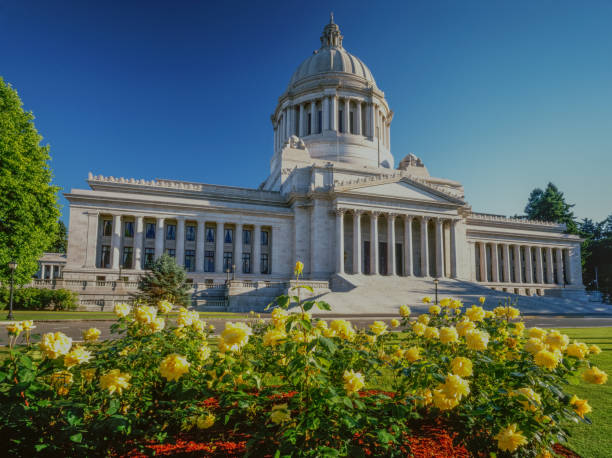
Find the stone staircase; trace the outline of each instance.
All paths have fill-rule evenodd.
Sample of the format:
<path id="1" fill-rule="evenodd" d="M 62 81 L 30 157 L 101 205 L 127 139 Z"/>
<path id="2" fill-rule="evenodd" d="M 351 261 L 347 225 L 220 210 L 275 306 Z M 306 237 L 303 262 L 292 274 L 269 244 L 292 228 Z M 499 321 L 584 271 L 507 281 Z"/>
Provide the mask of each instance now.
<path id="1" fill-rule="evenodd" d="M 319 295 L 318 299 L 327 301 L 331 306 L 333 314 L 396 315 L 399 305 L 408 304 L 416 312 L 426 311 L 429 307 L 422 304 L 422 298 L 427 295 L 434 299 L 435 293 L 433 280 L 416 277 L 373 276 L 344 274 L 333 276 L 330 282 L 331 292 Z M 525 314 L 592 315 L 612 314 L 612 306 L 601 303 L 591 302 L 585 293 L 580 294 L 581 290 L 567 291 L 573 297 L 525 296 L 494 290 L 472 282 L 450 279 L 440 279 L 438 286 L 438 298 L 453 297 L 461 300 L 467 305 L 478 303 L 478 297 L 486 296 L 485 308 L 491 309 L 510 298 L 511 302 L 517 300 L 517 306 Z"/>

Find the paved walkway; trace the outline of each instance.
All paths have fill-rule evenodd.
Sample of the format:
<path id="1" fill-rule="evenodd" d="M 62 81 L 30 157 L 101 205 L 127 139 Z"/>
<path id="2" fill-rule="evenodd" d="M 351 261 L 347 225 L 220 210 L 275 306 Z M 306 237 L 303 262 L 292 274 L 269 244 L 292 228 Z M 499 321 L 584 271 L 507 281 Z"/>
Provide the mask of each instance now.
<path id="1" fill-rule="evenodd" d="M 117 321 L 108 321 L 94 320 L 90 321 L 72 320 L 58 320 L 54 321 L 36 322 L 37 327 L 33 332 L 41 334 L 51 332 L 61 331 L 75 340 L 82 340 L 82 331 L 94 327 L 102 330 L 101 339 L 107 339 L 111 337 L 110 326 Z M 612 317 L 574 317 L 552 316 L 529 316 L 525 318 L 527 328 L 535 326 L 549 328 L 584 327 L 612 327 Z M 392 317 L 386 316 L 378 317 L 370 315 L 364 316 L 349 316 L 335 315 L 324 317 L 328 319 L 344 318 L 351 321 L 356 328 L 364 328 L 376 320 L 381 320 L 389 323 Z M 205 321 L 210 324 L 214 324 L 217 333 L 223 330 L 226 321 L 235 321 L 237 320 L 225 319 L 211 319 Z M 0 329 L 0 345 L 7 345 L 8 337 L 5 329 Z M 8 322 L 0 322 L 1 327 Z"/>

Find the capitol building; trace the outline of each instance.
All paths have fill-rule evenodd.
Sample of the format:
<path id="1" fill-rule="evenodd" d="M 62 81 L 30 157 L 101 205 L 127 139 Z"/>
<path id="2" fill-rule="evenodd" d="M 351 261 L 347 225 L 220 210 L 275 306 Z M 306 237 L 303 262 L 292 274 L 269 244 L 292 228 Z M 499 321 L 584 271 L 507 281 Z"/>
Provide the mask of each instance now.
<path id="1" fill-rule="evenodd" d="M 305 282 L 313 288 L 313 294 L 349 312 L 352 305 L 342 297 L 362 298 L 366 302 L 373 292 L 384 298 L 398 293 L 408 302 L 433 288 L 434 278 L 441 292 L 466 297 L 491 293 L 526 301 L 582 300 L 584 293 L 581 275 L 580 238 L 566 233 L 564 225 L 506 217 L 473 211 L 465 198 L 462 183 L 430 175 L 425 159 L 408 154 L 396 164 L 392 147 L 393 110 L 367 65 L 345 49 L 340 28 L 331 18 L 320 36 L 320 48 L 297 66 L 270 119 L 273 143 L 270 160 L 269 174 L 257 189 L 165 179 L 118 178 L 89 174 L 88 189 L 73 189 L 65 195 L 70 205 L 68 252 L 59 269 L 41 260 L 40 286 L 51 283 L 78 292 L 82 306 L 109 309 L 115 301 L 125 300 L 135 291 L 138 278 L 161 253 L 169 253 L 189 274 L 194 305 L 202 309 L 261 310 L 278 294 L 286 293 L 291 286 L 295 260 L 303 261 Z M 364 305 L 377 312 L 376 302 Z"/>

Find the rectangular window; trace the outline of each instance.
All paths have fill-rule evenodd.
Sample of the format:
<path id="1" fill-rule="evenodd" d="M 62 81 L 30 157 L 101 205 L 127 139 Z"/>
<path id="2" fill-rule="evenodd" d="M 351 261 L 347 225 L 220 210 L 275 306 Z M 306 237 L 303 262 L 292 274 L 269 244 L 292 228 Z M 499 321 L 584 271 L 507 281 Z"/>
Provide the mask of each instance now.
<path id="1" fill-rule="evenodd" d="M 344 131 L 343 122 L 343 110 L 338 110 L 338 132 L 342 133 Z"/>
<path id="2" fill-rule="evenodd" d="M 123 250 L 122 263 L 122 267 L 125 268 L 131 269 L 132 268 L 133 258 L 133 248 L 131 247 L 124 247 Z"/>
<path id="3" fill-rule="evenodd" d="M 261 256 L 261 273 L 264 274 L 269 274 L 269 265 L 268 254 L 266 253 L 262 253 Z"/>
<path id="4" fill-rule="evenodd" d="M 187 225 L 185 229 L 185 235 L 186 241 L 195 241 L 196 233 L 196 226 L 191 225 Z"/>
<path id="5" fill-rule="evenodd" d="M 125 222 L 124 225 L 124 237 L 128 238 L 132 238 L 134 235 L 134 223 L 132 222 Z"/>
<path id="6" fill-rule="evenodd" d="M 307 118 L 307 135 L 312 134 L 312 124 L 311 113 L 308 113 Z"/>
<path id="7" fill-rule="evenodd" d="M 261 245 L 263 246 L 267 246 L 268 244 L 269 238 L 268 231 L 262 231 L 261 234 Z"/>
<path id="8" fill-rule="evenodd" d="M 251 230 L 243 230 L 243 244 L 246 245 L 250 245 L 251 243 Z"/>
<path id="9" fill-rule="evenodd" d="M 231 244 L 233 240 L 233 229 L 225 229 L 224 234 L 224 243 L 227 244 Z"/>
<path id="10" fill-rule="evenodd" d="M 110 245 L 103 245 L 101 249 L 101 262 L 100 267 L 105 268 L 110 268 L 110 255 L 111 251 L 110 249 Z"/>
<path id="11" fill-rule="evenodd" d="M 317 113 L 317 131 L 318 133 L 322 133 L 322 112 L 320 109 Z"/>
<path id="12" fill-rule="evenodd" d="M 215 252 L 213 251 L 205 251 L 205 258 L 204 263 L 205 261 L 204 268 L 205 272 L 214 272 L 215 268 Z"/>
<path id="13" fill-rule="evenodd" d="M 112 236 L 112 224 L 113 224 L 112 220 L 103 220 L 103 236 Z"/>
<path id="14" fill-rule="evenodd" d="M 232 268 L 233 260 L 233 253 L 231 252 L 224 252 L 223 257 L 223 271 L 226 272 L 228 271 L 233 272 Z"/>
<path id="15" fill-rule="evenodd" d="M 144 253 L 144 268 L 146 269 L 150 269 L 154 261 L 154 248 L 145 248 Z"/>
<path id="16" fill-rule="evenodd" d="M 350 128 L 349 132 L 352 134 L 354 134 L 354 112 L 349 112 L 349 124 Z"/>
<path id="17" fill-rule="evenodd" d="M 168 248 L 164 251 L 166 251 L 166 254 L 173 258 L 177 257 L 176 256 L 176 250 L 174 249 L 170 249 Z"/>
<path id="18" fill-rule="evenodd" d="M 189 272 L 191 272 L 195 271 L 195 250 L 185 250 L 185 270 Z"/>
<path id="19" fill-rule="evenodd" d="M 206 242 L 209 243 L 214 243 L 215 241 L 215 233 L 214 228 L 208 227 L 206 229 Z"/>
<path id="20" fill-rule="evenodd" d="M 146 230 L 145 234 L 146 239 L 154 239 L 155 237 L 155 233 L 156 227 L 155 223 L 146 223 Z"/>
<path id="21" fill-rule="evenodd" d="M 242 272 L 246 274 L 252 273 L 251 272 L 251 257 L 250 253 L 243 253 L 242 258 Z"/>
<path id="22" fill-rule="evenodd" d="M 166 240 L 175 240 L 176 236 L 176 225 L 172 224 L 168 224 L 166 227 Z"/>

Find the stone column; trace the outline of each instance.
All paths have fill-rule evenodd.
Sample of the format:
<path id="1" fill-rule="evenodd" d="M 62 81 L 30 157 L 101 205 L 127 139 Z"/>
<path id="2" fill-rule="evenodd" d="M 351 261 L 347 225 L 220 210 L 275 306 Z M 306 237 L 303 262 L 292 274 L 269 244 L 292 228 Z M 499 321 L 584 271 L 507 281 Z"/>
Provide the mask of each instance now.
<path id="1" fill-rule="evenodd" d="M 329 98 L 328 96 L 324 96 L 322 100 L 322 127 L 323 131 L 329 130 L 330 129 L 329 120 Z"/>
<path id="2" fill-rule="evenodd" d="M 96 267 L 96 258 L 99 241 L 98 235 L 99 227 L 99 213 L 97 212 L 87 213 L 88 222 L 87 239 L 86 252 L 85 267 Z"/>
<path id="3" fill-rule="evenodd" d="M 510 254 L 509 245 L 507 244 L 503 244 L 503 281 L 506 283 L 511 283 L 512 281 L 511 277 L 510 262 Z"/>
<path id="4" fill-rule="evenodd" d="M 117 270 L 120 266 L 121 248 L 121 215 L 113 215 L 113 232 L 111 240 L 112 268 Z"/>
<path id="5" fill-rule="evenodd" d="M 515 277 L 514 279 L 515 283 L 522 283 L 522 278 L 521 265 L 522 267 L 520 252 L 520 245 L 514 245 L 514 263 Z"/>
<path id="6" fill-rule="evenodd" d="M 254 227 L 252 245 L 253 243 L 253 249 L 252 272 L 257 275 L 261 274 L 260 260 L 261 256 L 261 226 L 257 224 Z"/>
<path id="7" fill-rule="evenodd" d="M 361 109 L 362 103 L 360 100 L 356 100 L 356 108 L 354 120 L 355 122 L 355 134 L 358 135 L 364 135 L 361 131 L 361 126 L 362 122 L 361 117 Z"/>
<path id="8" fill-rule="evenodd" d="M 370 239 L 371 237 L 370 246 L 371 255 L 370 258 L 370 262 L 371 266 L 370 271 L 372 275 L 377 275 L 379 271 L 378 268 L 378 213 L 372 211 L 370 221 Z"/>
<path id="9" fill-rule="evenodd" d="M 303 103 L 302 102 L 299 106 L 299 123 L 298 121 L 299 127 L 299 136 L 302 137 L 305 135 L 305 121 L 304 123 L 305 117 L 305 108 Z"/>
<path id="10" fill-rule="evenodd" d="M 330 130 L 338 132 L 338 99 L 336 95 L 332 95 L 330 98 Z"/>
<path id="11" fill-rule="evenodd" d="M 543 269 L 543 264 L 542 247 L 536 246 L 535 248 L 534 246 L 536 257 L 536 283 L 541 284 L 545 283 L 544 282 Z"/>
<path id="12" fill-rule="evenodd" d="M 368 136 L 370 137 L 374 137 L 375 135 L 375 107 L 374 102 L 372 102 L 368 104 Z"/>
<path id="13" fill-rule="evenodd" d="M 480 274 L 481 282 L 488 282 L 488 269 L 486 251 L 486 242 L 479 242 L 480 264 Z"/>
<path id="14" fill-rule="evenodd" d="M 311 128 L 309 134 L 311 135 L 316 133 L 315 115 L 316 111 L 316 100 L 312 100 L 310 103 L 310 108 Z"/>
<path id="15" fill-rule="evenodd" d="M 134 251 L 133 268 L 136 270 L 142 270 L 142 256 L 143 244 L 144 222 L 144 216 L 136 216 L 136 225 L 134 237 Z"/>
<path id="16" fill-rule="evenodd" d="M 492 281 L 496 283 L 500 282 L 499 275 L 499 268 L 498 243 L 491 243 L 491 251 L 492 277 Z"/>
<path id="17" fill-rule="evenodd" d="M 205 221 L 200 219 L 197 222 L 196 247 L 196 272 L 203 272 L 204 270 L 205 239 Z"/>
<path id="18" fill-rule="evenodd" d="M 564 261 L 564 270 L 566 278 L 568 284 L 572 284 L 573 281 L 571 265 L 571 257 L 570 253 L 571 253 L 569 249 L 564 249 L 563 252 L 565 254 Z"/>
<path id="19" fill-rule="evenodd" d="M 336 265 L 337 273 L 342 274 L 344 273 L 344 210 L 340 209 L 336 209 L 336 246 L 337 250 L 336 257 Z"/>
<path id="20" fill-rule="evenodd" d="M 243 243 L 243 225 L 238 223 L 235 225 L 234 248 L 234 263 L 236 266 L 236 273 L 243 273 L 242 263 Z"/>
<path id="21" fill-rule="evenodd" d="M 429 219 L 425 217 L 422 217 L 421 222 L 421 272 L 423 277 L 430 277 L 429 260 L 429 251 L 428 236 L 428 232 L 427 228 Z"/>
<path id="22" fill-rule="evenodd" d="M 412 216 L 406 216 L 404 222 L 404 276 L 412 276 L 413 274 L 412 268 L 413 264 L 412 241 Z"/>
<path id="23" fill-rule="evenodd" d="M 224 223 L 217 221 L 215 243 L 216 241 L 215 266 L 215 273 L 224 273 L 223 266 L 224 240 Z"/>
<path id="24" fill-rule="evenodd" d="M 525 259 L 526 283 L 530 284 L 534 283 L 533 276 L 533 270 L 532 259 L 531 246 L 528 245 L 524 247 L 525 249 Z"/>
<path id="25" fill-rule="evenodd" d="M 457 245 L 456 230 L 457 220 L 451 220 L 450 233 L 450 266 L 451 270 L 450 277 L 453 278 L 457 278 Z"/>
<path id="26" fill-rule="evenodd" d="M 361 266 L 362 262 L 361 251 L 361 216 L 362 212 L 356 209 L 353 213 L 353 274 L 361 274 Z"/>
<path id="27" fill-rule="evenodd" d="M 388 214 L 387 221 L 387 260 L 388 268 L 387 266 L 388 275 L 393 276 L 397 274 L 396 270 L 395 247 L 395 222 L 396 214 Z"/>
<path id="28" fill-rule="evenodd" d="M 553 252 L 551 247 L 547 247 L 546 249 L 546 253 L 547 275 L 547 283 L 552 284 L 554 283 L 554 271 Z"/>
<path id="29" fill-rule="evenodd" d="M 563 272 L 564 268 L 561 248 L 555 248 L 556 261 L 557 271 L 557 276 L 556 280 L 557 284 L 562 285 L 564 284 L 564 277 Z"/>
<path id="30" fill-rule="evenodd" d="M 288 106 L 287 109 L 287 138 L 291 137 L 294 133 L 294 110 L 293 106 Z"/>
<path id="31" fill-rule="evenodd" d="M 443 221 L 441 218 L 437 218 L 436 221 L 436 275 L 439 279 L 445 276 L 444 267 L 443 236 Z"/>
<path id="32" fill-rule="evenodd" d="M 185 218 L 181 216 L 178 216 L 177 219 L 176 246 L 176 262 L 178 266 L 184 267 L 185 241 Z"/>
<path id="33" fill-rule="evenodd" d="M 155 254 L 154 252 L 155 260 L 162 256 L 164 248 L 164 241 L 165 237 L 164 228 L 164 222 L 165 222 L 164 218 L 158 218 L 156 227 L 155 236 Z"/>
<path id="34" fill-rule="evenodd" d="M 350 107 L 350 99 L 348 98 L 344 98 L 344 109 L 343 118 L 344 116 L 343 123 L 344 133 L 350 133 L 349 117 Z"/>

